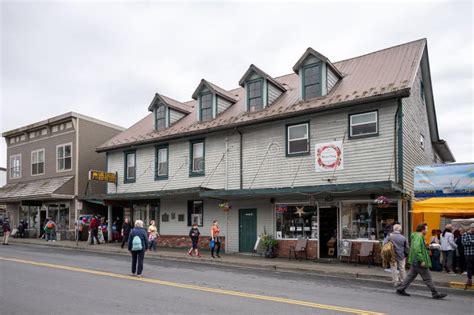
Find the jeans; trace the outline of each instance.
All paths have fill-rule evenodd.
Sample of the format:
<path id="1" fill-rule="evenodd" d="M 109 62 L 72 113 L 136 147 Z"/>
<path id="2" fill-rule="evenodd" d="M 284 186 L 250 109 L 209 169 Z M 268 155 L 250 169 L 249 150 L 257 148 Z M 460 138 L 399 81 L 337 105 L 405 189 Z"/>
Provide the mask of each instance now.
<path id="1" fill-rule="evenodd" d="M 439 249 L 433 249 L 431 250 L 432 256 L 431 255 L 432 266 L 432 270 L 435 271 L 442 271 L 442 269 L 440 259 L 441 253 Z"/>
<path id="2" fill-rule="evenodd" d="M 127 243 L 128 241 L 128 236 L 129 236 L 128 234 L 124 234 L 122 238 L 121 248 L 123 249 L 126 242 Z"/>
<path id="3" fill-rule="evenodd" d="M 401 282 L 403 282 L 406 277 L 405 265 L 406 263 L 406 258 L 405 258 L 401 260 L 400 261 L 396 260 L 390 262 L 390 265 L 392 273 L 392 280 L 394 284 Z M 396 273 L 398 269 L 399 273 Z"/>
<path id="4" fill-rule="evenodd" d="M 216 237 L 215 244 L 214 248 L 211 249 L 211 255 L 214 256 L 214 252 L 216 249 L 216 255 L 219 255 L 220 251 L 221 245 L 220 241 L 218 237 Z"/>
<path id="5" fill-rule="evenodd" d="M 454 251 L 452 250 L 448 250 L 450 251 L 442 251 L 443 255 L 443 265 L 444 269 L 448 272 L 452 272 L 453 270 L 453 259 Z"/>
<path id="6" fill-rule="evenodd" d="M 96 240 L 97 244 L 100 244 L 100 242 L 98 238 L 98 229 L 95 229 L 91 230 L 90 244 L 93 245 L 94 243 L 94 239 Z"/>
<path id="7" fill-rule="evenodd" d="M 134 274 L 141 275 L 143 270 L 143 264 L 145 252 L 145 250 L 140 250 L 142 251 L 132 251 L 132 274 Z"/>
<path id="8" fill-rule="evenodd" d="M 429 288 L 432 293 L 433 296 L 437 294 L 439 294 L 438 293 L 433 283 L 432 278 L 430 272 L 428 268 L 422 267 L 417 264 L 413 264 L 410 269 L 405 279 L 401 285 L 398 288 L 399 291 L 404 291 L 416 278 L 418 274 L 420 275 L 423 280 L 424 284 Z"/>
<path id="9" fill-rule="evenodd" d="M 467 269 L 467 277 L 472 280 L 472 276 L 474 272 L 474 255 L 467 255 L 469 256 L 465 256 L 466 265 Z"/>
<path id="10" fill-rule="evenodd" d="M 46 240 L 48 241 L 52 241 L 54 239 L 53 235 L 53 231 L 49 231 L 51 232 L 46 232 Z"/>
<path id="11" fill-rule="evenodd" d="M 150 240 L 149 243 L 149 250 L 152 250 L 152 248 L 154 252 L 155 251 L 157 250 L 157 243 L 156 239 L 152 239 L 154 240 Z"/>

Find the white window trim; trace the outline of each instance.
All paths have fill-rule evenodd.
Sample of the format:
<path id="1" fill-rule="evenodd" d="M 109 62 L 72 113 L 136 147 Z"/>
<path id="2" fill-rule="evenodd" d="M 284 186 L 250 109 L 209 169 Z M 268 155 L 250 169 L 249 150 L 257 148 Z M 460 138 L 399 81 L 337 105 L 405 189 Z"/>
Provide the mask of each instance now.
<path id="1" fill-rule="evenodd" d="M 350 137 L 360 137 L 364 136 L 377 134 L 379 129 L 378 120 L 378 112 L 376 111 L 370 111 L 372 112 L 368 112 L 357 114 L 351 114 L 350 117 L 350 128 L 349 126 Z M 376 130 L 375 132 L 360 134 L 362 135 L 353 135 L 352 132 L 352 128 L 353 126 L 357 126 L 370 124 L 374 123 L 376 124 Z M 352 121 L 354 117 L 370 114 L 373 114 L 371 113 L 375 113 L 375 120 L 373 121 L 363 123 L 359 123 L 353 124 Z"/>
<path id="2" fill-rule="evenodd" d="M 157 156 L 158 160 L 157 162 L 158 164 L 157 175 L 160 176 L 168 176 L 168 174 L 169 164 L 166 171 L 167 172 L 163 174 L 163 173 L 160 174 L 159 170 L 161 169 L 159 168 L 160 162 L 160 152 L 161 150 L 165 150 L 166 151 L 165 158 L 166 156 L 166 161 L 167 165 L 169 163 L 168 158 L 168 148 L 164 147 L 161 148 L 160 149 L 159 147 Z"/>
<path id="3" fill-rule="evenodd" d="M 22 155 L 21 153 L 19 154 L 15 154 L 10 156 L 9 159 L 10 165 L 9 163 L 8 175 L 10 179 L 20 179 L 22 176 Z M 19 157 L 19 166 L 20 164 L 19 171 L 19 176 L 15 177 L 10 176 L 12 175 L 11 171 L 12 167 L 12 159 L 18 157 Z"/>
<path id="4" fill-rule="evenodd" d="M 290 144 L 292 141 L 305 140 L 309 143 L 309 123 L 302 123 L 300 124 L 299 124 L 287 126 L 288 130 L 287 131 L 288 135 L 287 144 L 287 154 L 290 155 L 297 154 L 306 153 L 310 152 L 309 145 L 305 151 L 291 152 L 290 151 Z M 306 132 L 307 136 L 306 137 L 291 139 L 290 141 L 290 129 L 294 127 L 299 127 L 303 125 L 307 126 L 306 127 Z"/>
<path id="5" fill-rule="evenodd" d="M 35 176 L 44 175 L 45 173 L 45 166 L 46 168 L 45 159 L 46 161 L 45 153 L 45 149 L 43 148 L 41 149 L 39 149 L 31 151 L 31 161 L 30 166 L 31 164 L 31 171 L 30 169 L 31 176 Z M 33 154 L 42 151 L 43 153 L 43 173 L 33 174 Z"/>
<path id="6" fill-rule="evenodd" d="M 56 172 L 59 173 L 64 172 L 68 172 L 72 170 L 73 166 L 73 144 L 74 143 L 71 142 L 62 144 L 56 146 Z M 71 168 L 69 169 L 59 170 L 58 155 L 58 148 L 60 147 L 64 147 L 69 145 L 70 147 L 71 145 Z"/>

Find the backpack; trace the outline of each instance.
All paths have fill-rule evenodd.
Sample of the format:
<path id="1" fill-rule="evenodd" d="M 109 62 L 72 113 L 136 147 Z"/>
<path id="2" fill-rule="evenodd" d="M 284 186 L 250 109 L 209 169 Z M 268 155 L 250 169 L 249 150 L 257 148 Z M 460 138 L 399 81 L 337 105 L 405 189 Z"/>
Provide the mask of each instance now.
<path id="1" fill-rule="evenodd" d="M 141 251 L 143 249 L 142 242 L 141 238 L 137 235 L 136 234 L 133 238 L 132 243 L 132 251 Z"/>
<path id="2" fill-rule="evenodd" d="M 47 229 L 51 230 L 52 229 L 54 228 L 54 223 L 50 222 L 47 224 Z"/>
<path id="3" fill-rule="evenodd" d="M 390 262 L 395 259 L 395 255 L 393 243 L 390 241 L 387 242 L 387 243 L 383 245 L 381 252 L 382 259 L 383 265 L 384 267 L 388 267 L 390 266 Z"/>

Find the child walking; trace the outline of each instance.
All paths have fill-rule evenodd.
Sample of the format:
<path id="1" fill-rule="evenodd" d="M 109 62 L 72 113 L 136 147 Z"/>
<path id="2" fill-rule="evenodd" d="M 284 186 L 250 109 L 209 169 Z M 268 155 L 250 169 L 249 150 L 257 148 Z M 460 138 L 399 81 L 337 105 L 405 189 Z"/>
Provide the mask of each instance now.
<path id="1" fill-rule="evenodd" d="M 191 238 L 192 244 L 192 245 L 188 253 L 189 256 L 193 256 L 192 254 L 193 248 L 195 251 L 195 255 L 199 257 L 201 257 L 200 253 L 199 255 L 198 244 L 199 240 L 200 232 L 196 223 L 194 223 L 189 233 L 189 237 Z"/>

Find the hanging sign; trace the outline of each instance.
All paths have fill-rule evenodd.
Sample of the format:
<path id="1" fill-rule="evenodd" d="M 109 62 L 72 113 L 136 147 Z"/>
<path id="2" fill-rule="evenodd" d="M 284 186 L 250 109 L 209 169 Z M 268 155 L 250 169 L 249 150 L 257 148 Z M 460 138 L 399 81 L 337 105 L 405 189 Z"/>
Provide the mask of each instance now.
<path id="1" fill-rule="evenodd" d="M 322 143 L 316 144 L 315 151 L 315 160 L 316 172 L 335 171 L 333 170 L 343 169 L 343 146 L 342 141 L 332 141 L 334 142 Z"/>
<path id="2" fill-rule="evenodd" d="M 103 171 L 94 170 L 90 170 L 88 176 L 89 174 L 89 180 L 101 181 L 115 184 L 117 181 L 117 174 L 115 173 L 111 173 Z"/>

